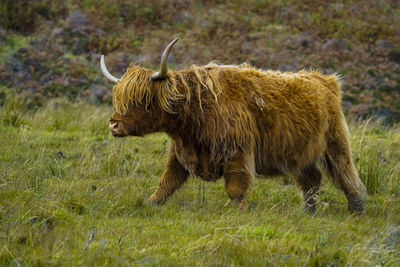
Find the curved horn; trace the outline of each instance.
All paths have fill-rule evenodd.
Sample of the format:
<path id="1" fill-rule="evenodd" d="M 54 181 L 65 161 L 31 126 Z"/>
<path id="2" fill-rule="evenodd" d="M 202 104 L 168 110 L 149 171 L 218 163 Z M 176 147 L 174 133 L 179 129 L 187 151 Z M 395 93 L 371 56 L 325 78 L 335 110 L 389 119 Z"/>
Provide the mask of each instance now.
<path id="1" fill-rule="evenodd" d="M 110 81 L 111 82 L 116 83 L 120 80 L 110 74 L 110 72 L 108 71 L 104 61 L 104 55 L 101 55 L 100 66 L 101 66 L 101 70 L 106 79 Z"/>
<path id="2" fill-rule="evenodd" d="M 168 70 L 167 66 L 167 62 L 170 51 L 172 47 L 179 39 L 180 38 L 176 38 L 167 46 L 162 55 L 160 66 L 160 71 L 152 75 L 152 80 L 156 80 L 165 78 L 167 75 Z"/>

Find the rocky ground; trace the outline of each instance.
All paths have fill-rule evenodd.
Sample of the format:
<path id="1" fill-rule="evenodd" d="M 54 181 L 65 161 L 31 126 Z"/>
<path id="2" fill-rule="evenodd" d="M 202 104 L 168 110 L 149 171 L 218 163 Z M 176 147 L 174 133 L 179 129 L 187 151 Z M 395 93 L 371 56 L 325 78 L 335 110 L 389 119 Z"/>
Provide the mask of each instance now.
<path id="1" fill-rule="evenodd" d="M 363 117 L 373 115 L 384 118 L 388 121 L 398 121 L 400 117 L 400 4 L 396 0 L 356 1 L 301 1 L 270 1 L 266 0 L 236 1 L 211 0 L 205 1 L 172 0 L 168 1 L 89 0 L 81 1 L 35 1 L 17 0 L 1 2 L 0 7 L 0 103 L 4 102 L 5 96 L 14 91 L 27 95 L 33 107 L 53 97 L 65 96 L 73 100 L 82 98 L 92 103 L 111 102 L 111 85 L 106 83 L 99 71 L 99 54 L 107 54 L 107 64 L 115 76 L 121 75 L 129 64 L 133 62 L 152 68 L 157 68 L 161 52 L 169 41 L 177 35 L 181 39 L 174 48 L 169 61 L 173 68 L 181 69 L 194 64 L 201 65 L 213 60 L 228 64 L 238 64 L 245 61 L 264 69 L 278 69 L 282 71 L 297 71 L 304 68 L 314 68 L 326 73 L 338 72 L 343 78 L 344 109 L 350 116 Z"/>

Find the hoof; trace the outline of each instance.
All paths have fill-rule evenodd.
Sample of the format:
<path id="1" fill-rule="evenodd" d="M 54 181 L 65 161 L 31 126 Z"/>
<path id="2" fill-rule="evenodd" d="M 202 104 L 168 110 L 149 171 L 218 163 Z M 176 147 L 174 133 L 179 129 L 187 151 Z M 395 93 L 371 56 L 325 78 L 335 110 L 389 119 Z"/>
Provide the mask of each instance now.
<path id="1" fill-rule="evenodd" d="M 304 207 L 304 211 L 310 214 L 314 214 L 315 212 L 316 206 L 315 204 L 316 202 L 314 197 L 304 198 L 305 203 Z"/>
<path id="2" fill-rule="evenodd" d="M 238 208 L 242 211 L 246 211 L 248 209 L 248 205 L 246 201 L 242 200 L 240 201 L 239 201 L 235 203 Z"/>
<path id="3" fill-rule="evenodd" d="M 165 202 L 165 200 L 163 199 L 161 199 L 157 197 L 153 194 L 153 195 L 149 197 L 147 201 L 149 205 L 155 206 L 164 204 Z"/>
<path id="4" fill-rule="evenodd" d="M 316 201 L 313 199 L 309 199 L 305 204 L 304 211 L 312 215 L 315 214 L 316 210 Z"/>
<path id="5" fill-rule="evenodd" d="M 312 205 L 306 204 L 304 210 L 305 212 L 310 214 L 311 215 L 315 214 L 316 210 L 316 205 L 314 204 Z"/>
<path id="6" fill-rule="evenodd" d="M 241 210 L 246 210 L 248 206 L 247 207 L 247 202 L 245 200 L 245 196 L 243 195 L 241 195 L 237 197 L 230 197 L 230 202 L 231 200 L 233 204 Z"/>
<path id="7" fill-rule="evenodd" d="M 362 215 L 364 212 L 364 206 L 362 201 L 358 196 L 354 195 L 350 195 L 347 197 L 348 201 L 348 208 L 350 213 L 357 215 Z"/>

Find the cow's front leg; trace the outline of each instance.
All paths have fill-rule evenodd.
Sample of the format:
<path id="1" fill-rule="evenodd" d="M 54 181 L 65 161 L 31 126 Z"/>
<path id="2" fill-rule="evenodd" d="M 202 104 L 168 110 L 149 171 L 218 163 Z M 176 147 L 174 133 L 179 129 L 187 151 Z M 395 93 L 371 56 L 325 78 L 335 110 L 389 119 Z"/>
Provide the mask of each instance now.
<path id="1" fill-rule="evenodd" d="M 250 186 L 252 180 L 254 176 L 254 157 L 252 153 L 248 153 L 238 152 L 234 157 L 225 164 L 224 171 L 225 186 L 228 197 L 232 200 L 241 208 L 245 208 L 246 206 L 244 199 Z"/>
<path id="2" fill-rule="evenodd" d="M 168 159 L 166 167 L 160 179 L 158 189 L 152 194 L 148 200 L 150 204 L 163 204 L 169 196 L 173 194 L 176 190 L 180 188 L 187 179 L 188 177 L 188 171 L 184 169 L 182 165 L 178 162 L 174 150 L 173 146 L 169 151 Z"/>

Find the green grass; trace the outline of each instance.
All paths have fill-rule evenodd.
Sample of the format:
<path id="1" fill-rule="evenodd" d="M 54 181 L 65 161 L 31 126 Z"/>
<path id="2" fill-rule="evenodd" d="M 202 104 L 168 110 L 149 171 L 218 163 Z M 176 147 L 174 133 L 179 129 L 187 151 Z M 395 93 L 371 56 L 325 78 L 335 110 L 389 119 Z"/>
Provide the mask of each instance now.
<path id="1" fill-rule="evenodd" d="M 325 180 L 316 214 L 312 216 L 303 212 L 302 196 L 296 186 L 281 179 L 256 179 L 248 196 L 249 208 L 243 212 L 227 201 L 222 179 L 216 183 L 205 183 L 194 177 L 163 206 L 149 206 L 145 201 L 155 189 L 164 166 L 169 140 L 165 134 L 155 134 L 140 138 L 115 139 L 108 133 L 107 124 L 111 111 L 109 106 L 96 107 L 80 103 L 72 104 L 62 100 L 56 100 L 35 112 L 18 112 L 19 124 L 0 122 L 0 264 L 15 266 L 38 265 L 129 265 L 246 265 L 271 266 L 275 265 L 326 266 L 330 264 L 364 266 L 384 265 L 393 266 L 400 264 L 399 245 L 388 246 L 386 240 L 391 227 L 400 225 L 400 184 L 399 180 L 400 130 L 398 126 L 385 127 L 371 121 L 351 124 L 353 151 L 358 170 L 370 193 L 365 215 L 357 218 L 348 214 L 345 197 Z M 2 117 L 11 107 L 6 105 L 0 112 Z M 92 242 L 87 244 L 93 232 Z"/>

